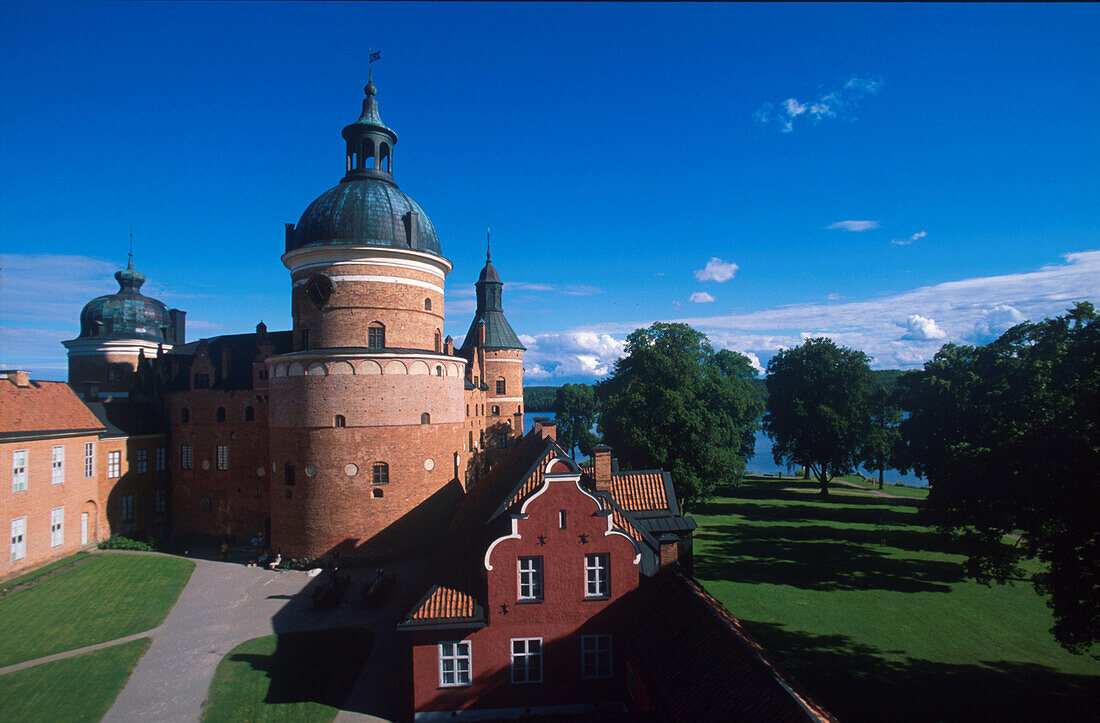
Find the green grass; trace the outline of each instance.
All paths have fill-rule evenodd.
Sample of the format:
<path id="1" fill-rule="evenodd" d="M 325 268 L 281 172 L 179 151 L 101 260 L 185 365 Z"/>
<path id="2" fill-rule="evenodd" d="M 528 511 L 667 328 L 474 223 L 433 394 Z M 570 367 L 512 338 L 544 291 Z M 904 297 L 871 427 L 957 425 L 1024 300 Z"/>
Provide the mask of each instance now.
<path id="1" fill-rule="evenodd" d="M 1060 648 L 1048 631 L 1053 622 L 1048 608 L 1029 584 L 986 587 L 962 578 L 962 559 L 945 539 L 920 522 L 920 500 L 896 500 L 848 495 L 821 501 L 813 481 L 784 480 L 777 482 L 751 481 L 704 506 L 693 515 L 701 527 L 695 534 L 695 575 L 776 656 L 778 663 L 806 685 L 816 698 L 841 720 L 1077 720 L 1094 717 L 1100 706 L 1100 662 L 1089 656 L 1075 656 Z"/>
<path id="2" fill-rule="evenodd" d="M 83 552 L 78 552 L 79 553 L 66 557 L 43 566 L 23 575 L 6 580 L 0 584 L 0 590 L 8 590 L 24 583 L 30 582 L 53 572 L 58 569 L 74 565 L 79 563 L 89 558 L 91 553 Z"/>
<path id="3" fill-rule="evenodd" d="M 0 710 L 7 721 L 48 721 L 55 723 L 70 721 L 98 721 L 106 714 L 128 679 L 132 671 L 151 643 L 145 638 L 0 676 Z"/>
<path id="4" fill-rule="evenodd" d="M 337 715 L 352 689 L 371 648 L 372 634 L 364 628 L 340 628 L 326 630 L 278 634 L 253 639 L 239 645 L 220 662 L 211 685 L 203 721 L 234 723 L 238 721 L 331 721 Z"/>
<path id="5" fill-rule="evenodd" d="M 194 569 L 194 561 L 164 556 L 100 553 L 85 562 L 25 589 L 13 592 L 0 599 L 0 667 L 148 630 L 160 624 L 176 601 Z"/>

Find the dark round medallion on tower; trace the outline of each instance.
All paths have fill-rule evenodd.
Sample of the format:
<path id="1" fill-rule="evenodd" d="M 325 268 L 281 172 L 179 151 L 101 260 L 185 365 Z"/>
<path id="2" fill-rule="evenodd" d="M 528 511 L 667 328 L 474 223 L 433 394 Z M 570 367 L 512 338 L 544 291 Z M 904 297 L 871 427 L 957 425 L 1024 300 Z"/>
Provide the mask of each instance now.
<path id="1" fill-rule="evenodd" d="M 313 305 L 318 308 L 323 308 L 328 302 L 335 289 L 335 284 L 329 277 L 323 274 L 316 274 L 309 279 L 305 286 L 306 293 Z"/>

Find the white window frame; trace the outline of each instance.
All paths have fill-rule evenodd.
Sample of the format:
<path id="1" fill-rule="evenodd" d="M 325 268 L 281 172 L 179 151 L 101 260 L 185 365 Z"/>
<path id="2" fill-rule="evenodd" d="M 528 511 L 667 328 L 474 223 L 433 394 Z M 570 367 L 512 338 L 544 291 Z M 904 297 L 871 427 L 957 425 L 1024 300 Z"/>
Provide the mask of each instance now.
<path id="1" fill-rule="evenodd" d="M 581 674 L 583 679 L 604 679 L 612 677 L 612 642 L 610 634 L 581 635 Z"/>
<path id="2" fill-rule="evenodd" d="M 517 557 L 517 600 L 523 602 L 538 602 L 543 600 L 543 558 L 539 556 Z"/>
<path id="3" fill-rule="evenodd" d="M 12 458 L 12 492 L 14 493 L 26 491 L 28 484 L 28 464 L 29 454 L 27 449 L 21 450 L 14 450 Z"/>
<path id="4" fill-rule="evenodd" d="M 189 444 L 182 444 L 180 447 L 180 470 L 191 470 L 193 467 L 193 446 Z"/>
<path id="5" fill-rule="evenodd" d="M 511 682 L 515 684 L 538 683 L 543 682 L 542 647 L 542 637 L 533 638 L 514 638 L 510 640 L 511 663 Z M 538 670 L 531 671 L 536 665 Z"/>
<path id="6" fill-rule="evenodd" d="M 25 558 L 26 554 L 26 516 L 11 519 L 10 530 L 10 561 L 15 562 Z"/>
<path id="7" fill-rule="evenodd" d="M 140 475 L 148 474 L 148 449 L 139 449 L 135 451 L 135 461 L 136 473 Z"/>
<path id="8" fill-rule="evenodd" d="M 126 522 L 132 522 L 134 518 L 134 494 L 124 494 L 121 498 L 122 509 L 121 512 L 121 521 Z"/>
<path id="9" fill-rule="evenodd" d="M 472 643 L 468 641 L 446 641 L 438 643 L 439 671 L 439 687 L 469 687 L 472 683 Z"/>
<path id="10" fill-rule="evenodd" d="M 53 446 L 51 452 L 51 484 L 64 484 L 64 469 L 65 447 L 60 446 Z"/>
<path id="11" fill-rule="evenodd" d="M 84 478 L 92 478 L 95 474 L 95 444 L 92 442 L 87 442 L 84 446 Z"/>
<path id="12" fill-rule="evenodd" d="M 121 477 L 121 451 L 108 451 L 107 474 L 108 479 Z"/>
<path id="13" fill-rule="evenodd" d="M 167 447 L 157 447 L 155 454 L 155 471 L 159 472 L 167 470 Z"/>
<path id="14" fill-rule="evenodd" d="M 224 471 L 228 470 L 228 465 L 229 445 L 216 445 L 216 469 L 220 471 Z"/>
<path id="15" fill-rule="evenodd" d="M 610 585 L 609 576 L 610 559 L 608 553 L 585 554 L 585 598 L 592 599 L 607 599 L 610 595 Z"/>
<path id="16" fill-rule="evenodd" d="M 64 544 L 64 507 L 52 509 L 50 515 L 50 544 L 51 548 L 60 546 Z"/>

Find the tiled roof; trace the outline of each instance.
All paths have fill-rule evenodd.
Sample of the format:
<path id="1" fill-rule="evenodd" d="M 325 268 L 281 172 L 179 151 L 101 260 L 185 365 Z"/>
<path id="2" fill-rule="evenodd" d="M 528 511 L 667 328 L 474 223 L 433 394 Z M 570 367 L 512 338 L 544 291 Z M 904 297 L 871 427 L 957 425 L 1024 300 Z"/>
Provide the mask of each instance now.
<path id="1" fill-rule="evenodd" d="M 639 472 L 626 472 L 613 475 L 611 481 L 611 492 L 617 503 L 627 511 L 646 511 L 657 510 L 666 511 L 670 508 L 665 487 L 664 476 L 661 471 L 641 471 Z"/>
<path id="2" fill-rule="evenodd" d="M 168 383 L 170 391 L 190 390 L 190 379 L 189 375 L 196 351 L 201 342 L 205 340 L 207 355 L 215 368 L 215 378 L 212 385 L 213 389 L 252 389 L 253 363 L 256 359 L 259 349 L 257 334 L 253 333 L 219 336 L 191 342 L 174 348 L 171 355 L 182 361 L 177 376 Z M 282 354 L 292 351 L 292 331 L 279 331 L 266 333 L 266 344 L 274 347 L 273 354 Z M 220 364 L 222 352 L 227 347 L 229 351 L 229 374 L 224 378 L 220 376 Z"/>
<path id="3" fill-rule="evenodd" d="M 473 618 L 478 607 L 472 595 L 467 593 L 442 586 L 435 586 L 409 617 L 410 620 L 433 620 L 446 619 Z"/>
<path id="4" fill-rule="evenodd" d="M 17 437 L 30 437 L 37 433 L 54 434 L 65 432 L 99 433 L 105 427 L 77 396 L 67 384 L 60 382 L 30 381 L 27 387 L 18 387 L 12 378 L 0 379 L 0 438 Z"/>
<path id="5" fill-rule="evenodd" d="M 674 568 L 667 568 L 642 584 L 629 598 L 620 623 L 622 636 L 659 713 L 666 721 L 832 721 L 837 720 L 807 694 L 796 681 L 781 672 L 760 645 L 744 629 L 739 621 L 695 581 Z"/>

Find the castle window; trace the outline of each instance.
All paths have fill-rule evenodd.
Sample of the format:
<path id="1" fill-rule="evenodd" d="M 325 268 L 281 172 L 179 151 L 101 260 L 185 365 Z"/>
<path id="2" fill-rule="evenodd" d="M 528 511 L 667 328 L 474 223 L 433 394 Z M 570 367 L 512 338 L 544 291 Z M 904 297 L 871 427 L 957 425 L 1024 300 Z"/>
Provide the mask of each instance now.
<path id="1" fill-rule="evenodd" d="M 228 469 L 228 445 L 217 445 L 216 450 L 216 469 L 219 470 L 224 471 Z"/>
<path id="2" fill-rule="evenodd" d="M 26 516 L 12 519 L 10 527 L 10 560 L 13 562 L 24 558 L 26 554 Z"/>
<path id="3" fill-rule="evenodd" d="M 148 473 L 148 451 L 145 449 L 138 449 L 135 454 L 135 460 L 136 472 L 143 475 Z"/>
<path id="4" fill-rule="evenodd" d="M 607 598 L 609 594 L 609 557 L 607 553 L 585 554 L 585 575 L 586 583 L 585 598 Z"/>
<path id="5" fill-rule="evenodd" d="M 468 447 L 470 451 L 474 451 L 474 446 L 473 431 L 468 431 L 469 438 L 468 443 Z"/>
<path id="6" fill-rule="evenodd" d="M 62 484 L 64 481 L 64 446 L 53 446 L 51 454 L 51 484 Z"/>
<path id="7" fill-rule="evenodd" d="M 255 411 L 253 406 L 246 406 L 245 411 L 245 422 L 255 421 Z"/>
<path id="8" fill-rule="evenodd" d="M 288 464 L 284 468 L 284 482 L 285 486 L 291 486 L 295 485 L 295 466 Z"/>
<path id="9" fill-rule="evenodd" d="M 559 512 L 559 529 L 563 529 L 563 530 L 567 528 L 567 510 L 562 508 Z"/>
<path id="10" fill-rule="evenodd" d="M 191 470 L 193 465 L 193 449 L 191 445 L 184 444 L 180 446 L 180 470 Z"/>
<path id="11" fill-rule="evenodd" d="M 301 346 L 303 350 L 309 349 L 309 329 L 300 329 L 301 342 Z"/>
<path id="12" fill-rule="evenodd" d="M 371 497 L 375 499 L 379 499 L 383 498 L 383 489 L 372 489 L 371 493 Z"/>
<path id="13" fill-rule="evenodd" d="M 50 547 L 58 547 L 64 543 L 64 507 L 51 509 L 50 520 Z"/>
<path id="14" fill-rule="evenodd" d="M 368 348 L 385 348 L 385 328 L 380 322 L 372 322 L 368 328 Z"/>
<path id="15" fill-rule="evenodd" d="M 210 387 L 210 374 L 195 374 L 194 379 L 194 389 L 206 389 Z"/>
<path id="16" fill-rule="evenodd" d="M 441 338 L 441 334 L 439 330 L 436 330 L 434 334 L 434 350 L 436 353 L 440 353 L 442 349 Z"/>
<path id="17" fill-rule="evenodd" d="M 435 369 L 436 375 L 438 377 L 442 377 L 443 375 L 443 367 L 438 365 L 437 365 Z"/>
<path id="18" fill-rule="evenodd" d="M 167 470 L 167 449 L 164 447 L 157 447 L 155 454 L 155 470 L 159 472 Z"/>
<path id="19" fill-rule="evenodd" d="M 121 451 L 108 451 L 107 476 L 109 478 L 116 478 L 120 476 L 121 458 Z"/>
<path id="20" fill-rule="evenodd" d="M 389 468 L 387 463 L 381 462 L 377 462 L 372 465 L 372 484 L 379 485 L 389 484 Z"/>
<path id="21" fill-rule="evenodd" d="M 431 298 L 425 298 L 424 301 L 424 309 L 430 311 L 432 308 Z"/>
<path id="22" fill-rule="evenodd" d="M 334 421 L 333 426 L 337 428 L 342 428 L 346 427 L 346 420 L 344 416 L 338 414 L 334 416 Z"/>
<path id="23" fill-rule="evenodd" d="M 500 395 L 504 395 L 506 392 L 506 380 L 502 377 L 496 380 L 496 394 Z"/>
<path id="24" fill-rule="evenodd" d="M 494 416 L 499 416 L 500 412 L 500 407 L 494 404 L 491 408 L 491 415 Z"/>
<path id="25" fill-rule="evenodd" d="M 440 687 L 457 687 L 470 685 L 472 664 L 471 645 L 470 641 L 439 642 Z"/>
<path id="26" fill-rule="evenodd" d="M 425 425 L 430 424 L 430 414 L 426 412 L 421 414 L 421 424 Z"/>
<path id="27" fill-rule="evenodd" d="M 92 478 L 94 475 L 94 470 L 95 450 L 94 443 L 88 442 L 90 443 L 85 443 L 84 452 L 84 478 Z"/>
<path id="28" fill-rule="evenodd" d="M 507 447 L 508 437 L 506 433 L 501 433 L 498 437 L 498 447 L 502 449 L 506 449 Z"/>
<path id="29" fill-rule="evenodd" d="M 158 489 L 154 491 L 154 509 L 156 513 L 162 513 L 166 512 L 167 500 L 167 494 L 165 489 Z"/>
<path id="30" fill-rule="evenodd" d="M 541 648 L 542 638 L 511 639 L 511 677 L 513 683 L 536 683 L 542 681 L 542 652 Z"/>
<path id="31" fill-rule="evenodd" d="M 543 593 L 542 560 L 541 555 L 531 557 L 518 557 L 517 563 L 518 601 L 537 602 L 542 600 Z"/>
<path id="32" fill-rule="evenodd" d="M 223 406 L 216 409 L 216 421 L 220 423 L 226 421 L 226 410 Z"/>
<path id="33" fill-rule="evenodd" d="M 205 496 L 200 498 L 199 507 L 201 513 L 208 514 L 210 513 L 212 508 L 211 501 L 210 497 Z"/>
<path id="34" fill-rule="evenodd" d="M 582 662 L 581 660 L 582 678 L 588 679 L 605 678 L 610 678 L 612 673 L 611 660 L 611 636 L 606 634 L 581 635 Z"/>
<path id="35" fill-rule="evenodd" d="M 127 494 L 122 496 L 122 507 L 121 518 L 123 522 L 132 522 L 134 518 L 134 494 Z"/>
<path id="36" fill-rule="evenodd" d="M 189 408 L 185 407 L 180 410 L 180 422 L 185 424 L 190 422 L 190 415 Z"/>

